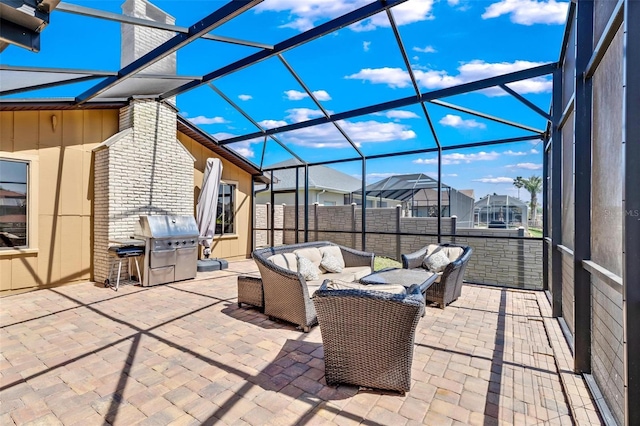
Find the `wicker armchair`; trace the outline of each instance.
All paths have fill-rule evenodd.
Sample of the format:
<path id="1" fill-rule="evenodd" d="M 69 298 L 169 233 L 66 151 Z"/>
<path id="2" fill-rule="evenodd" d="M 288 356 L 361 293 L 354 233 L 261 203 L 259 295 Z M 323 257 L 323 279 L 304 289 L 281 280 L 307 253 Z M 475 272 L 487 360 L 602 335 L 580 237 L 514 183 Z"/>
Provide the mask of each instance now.
<path id="1" fill-rule="evenodd" d="M 318 241 L 253 250 L 252 256 L 258 267 L 262 280 L 264 296 L 264 313 L 270 317 L 277 318 L 298 325 L 304 332 L 308 332 L 312 326 L 317 323 L 316 311 L 310 297 L 313 293 L 303 276 L 299 273 L 279 266 L 268 260 L 270 256 L 286 253 L 292 253 L 296 250 L 312 247 L 335 246 L 340 247 L 346 268 L 353 267 L 365 267 L 369 274 L 373 269 L 374 254 L 363 252 L 326 241 Z M 320 282 L 313 288 L 319 288 Z"/>
<path id="2" fill-rule="evenodd" d="M 326 280 L 313 296 L 313 302 L 316 309 L 323 342 L 325 367 L 325 379 L 328 385 L 349 384 L 372 388 L 405 392 L 410 389 L 415 330 L 424 310 L 424 301 L 418 285 L 414 285 L 407 290 L 407 294 L 393 294 L 369 290 L 334 290 L 326 288 L 330 280 Z"/>
<path id="3" fill-rule="evenodd" d="M 473 250 L 471 247 L 467 246 L 445 243 L 441 244 L 433 244 L 425 247 L 413 253 L 402 255 L 402 263 L 404 269 L 424 269 L 422 264 L 425 257 L 431 254 L 438 249 L 445 250 L 451 261 L 444 270 L 437 281 L 430 286 L 426 293 L 425 297 L 426 301 L 435 302 L 443 309 L 450 303 L 456 300 L 460 297 L 466 267 Z"/>

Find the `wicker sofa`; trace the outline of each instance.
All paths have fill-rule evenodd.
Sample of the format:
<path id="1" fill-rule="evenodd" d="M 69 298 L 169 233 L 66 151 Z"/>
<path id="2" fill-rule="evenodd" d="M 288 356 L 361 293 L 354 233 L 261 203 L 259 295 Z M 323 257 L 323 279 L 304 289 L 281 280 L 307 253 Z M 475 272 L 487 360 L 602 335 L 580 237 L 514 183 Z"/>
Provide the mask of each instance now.
<path id="1" fill-rule="evenodd" d="M 270 317 L 281 319 L 298 325 L 304 332 L 308 332 L 311 326 L 317 323 L 316 311 L 310 298 L 325 279 L 335 279 L 347 281 L 355 281 L 373 272 L 374 254 L 356 250 L 326 241 L 319 241 L 259 249 L 253 251 L 252 256 L 258 267 L 262 279 L 264 296 L 264 313 Z M 345 267 L 341 273 L 322 273 L 317 280 L 307 281 L 297 269 L 296 253 L 311 258 L 315 263 L 319 263 L 316 257 L 315 251 L 324 250 L 329 247 L 339 248 Z"/>
<path id="2" fill-rule="evenodd" d="M 433 253 L 437 250 L 443 250 L 451 262 L 446 267 L 443 271 L 439 273 L 439 277 L 428 289 L 425 296 L 426 301 L 437 303 L 443 309 L 450 303 L 456 300 L 460 297 L 464 277 L 464 273 L 469 259 L 473 251 L 471 247 L 447 243 L 440 244 L 431 244 L 415 252 L 402 255 L 402 264 L 404 269 L 423 270 L 427 271 L 422 264 L 425 258 Z"/>
<path id="3" fill-rule="evenodd" d="M 328 279 L 314 294 L 313 301 L 316 309 L 323 342 L 325 369 L 325 379 L 328 385 L 349 384 L 372 388 L 405 392 L 410 389 L 415 330 L 424 310 L 424 302 L 419 286 L 415 285 L 405 290 L 403 286 L 399 286 L 402 293 L 391 294 L 374 290 L 378 287 L 391 287 L 383 285 L 360 285 L 368 289 L 331 289 L 331 283 Z"/>

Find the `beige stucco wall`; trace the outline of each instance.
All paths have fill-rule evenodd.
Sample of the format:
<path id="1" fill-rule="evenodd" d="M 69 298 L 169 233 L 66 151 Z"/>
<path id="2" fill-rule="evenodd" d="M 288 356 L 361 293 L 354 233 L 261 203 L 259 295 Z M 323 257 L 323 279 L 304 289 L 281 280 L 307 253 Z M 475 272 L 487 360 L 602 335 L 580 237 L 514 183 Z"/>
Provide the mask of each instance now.
<path id="1" fill-rule="evenodd" d="M 93 164 L 92 149 L 118 132 L 119 110 L 34 111 L 0 111 L 0 157 L 31 160 L 29 191 L 29 227 L 30 247 L 26 250 L 0 250 L 0 297 L 17 292 L 57 286 L 69 283 L 93 279 L 92 239 L 93 221 L 92 211 L 93 197 Z M 237 235 L 215 239 L 212 256 L 230 259 L 246 259 L 250 254 L 251 204 L 251 175 L 223 159 L 223 179 L 237 184 L 236 205 Z M 179 132 L 177 137 L 196 159 L 194 170 L 194 196 L 197 201 L 206 158 L 214 156 L 212 152 Z M 55 130 L 52 124 L 52 116 L 56 117 Z"/>
<path id="2" fill-rule="evenodd" d="M 249 257 L 251 252 L 251 243 L 250 238 L 252 230 L 251 218 L 252 210 L 251 185 L 251 175 L 228 161 L 221 158 L 223 166 L 222 181 L 237 185 L 236 196 L 236 209 L 235 213 L 236 223 L 236 234 L 231 236 L 215 237 L 212 246 L 211 257 L 223 258 L 228 260 L 245 259 Z M 196 159 L 194 170 L 194 199 L 196 204 L 202 183 L 206 159 L 212 157 L 219 158 L 210 150 L 191 138 L 178 132 L 178 139 Z"/>
<path id="3" fill-rule="evenodd" d="M 0 250 L 0 295 L 36 288 L 41 288 L 90 279 L 92 267 L 91 251 L 92 219 L 92 149 L 104 140 L 116 133 L 118 129 L 118 110 L 75 110 L 71 111 L 0 111 L 0 157 L 21 158 L 32 161 L 29 186 L 30 246 L 28 250 Z"/>

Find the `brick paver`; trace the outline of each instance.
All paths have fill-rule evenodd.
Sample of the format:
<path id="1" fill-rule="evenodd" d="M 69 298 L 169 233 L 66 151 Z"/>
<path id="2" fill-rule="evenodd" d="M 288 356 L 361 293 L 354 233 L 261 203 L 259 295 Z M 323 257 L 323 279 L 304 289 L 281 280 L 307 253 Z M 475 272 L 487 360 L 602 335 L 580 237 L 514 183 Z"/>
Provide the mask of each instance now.
<path id="1" fill-rule="evenodd" d="M 117 293 L 92 282 L 0 298 L 0 423 L 5 424 L 207 424 L 287 425 L 292 424 L 456 425 L 557 424 L 599 424 L 599 419 L 581 378 L 569 372 L 570 354 L 543 293 L 466 285 L 461 298 L 443 310 L 429 306 L 416 331 L 411 391 L 404 395 L 360 389 L 352 386 L 328 387 L 325 382 L 321 334 L 317 326 L 308 335 L 285 323 L 271 321 L 256 309 L 236 306 L 236 276 L 258 273 L 254 263 L 249 260 L 230 263 L 228 270 L 199 274 L 195 280 L 154 287 L 121 286 Z"/>

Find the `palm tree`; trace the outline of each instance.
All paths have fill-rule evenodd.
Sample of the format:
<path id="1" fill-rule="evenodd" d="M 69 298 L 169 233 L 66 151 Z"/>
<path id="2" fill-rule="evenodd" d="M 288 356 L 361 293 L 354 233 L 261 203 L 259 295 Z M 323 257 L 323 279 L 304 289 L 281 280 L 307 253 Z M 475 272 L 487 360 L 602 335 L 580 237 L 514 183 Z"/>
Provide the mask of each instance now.
<path id="1" fill-rule="evenodd" d="M 538 201 L 536 195 L 542 191 L 542 177 L 534 175 L 527 179 L 522 179 L 523 187 L 530 193 L 531 197 L 530 207 L 531 207 L 530 219 L 535 219 Z"/>
<path id="2" fill-rule="evenodd" d="M 521 177 L 523 176 L 518 176 L 514 179 L 513 184 L 518 190 L 518 199 L 520 196 L 520 190 L 524 185 L 524 179 Z"/>

